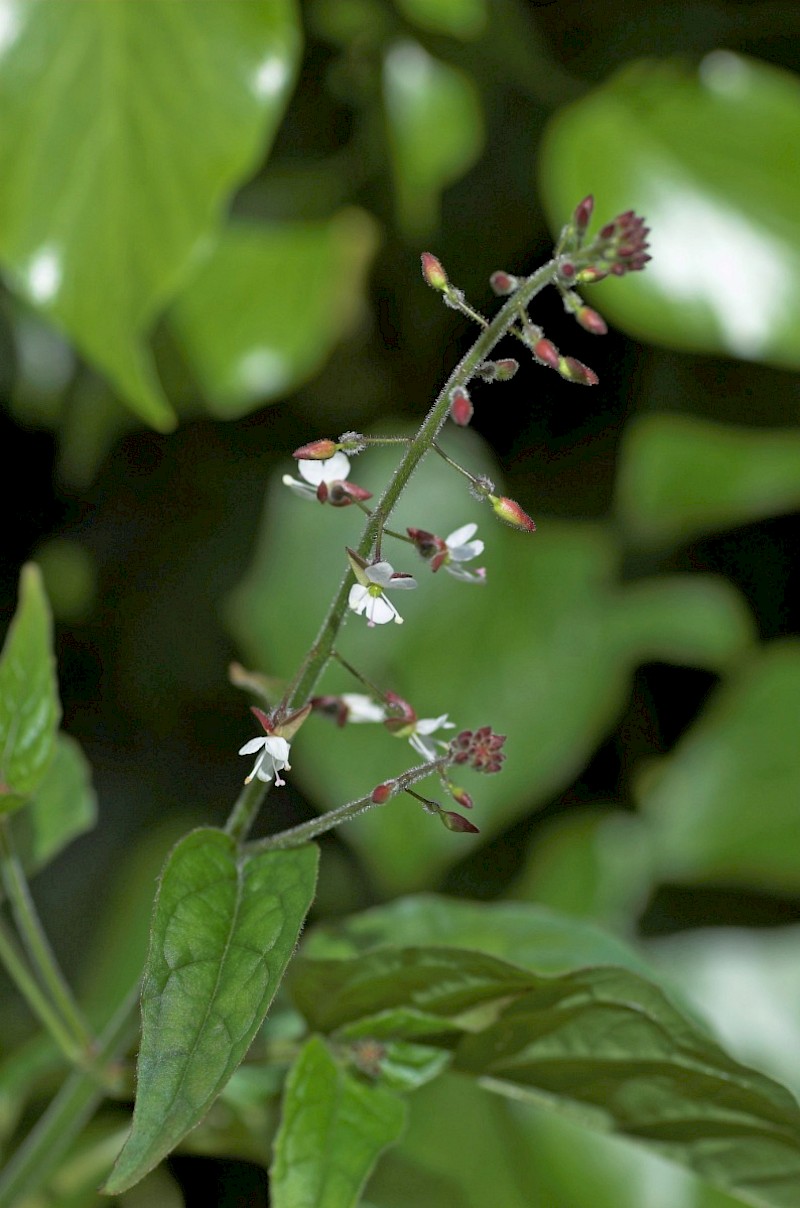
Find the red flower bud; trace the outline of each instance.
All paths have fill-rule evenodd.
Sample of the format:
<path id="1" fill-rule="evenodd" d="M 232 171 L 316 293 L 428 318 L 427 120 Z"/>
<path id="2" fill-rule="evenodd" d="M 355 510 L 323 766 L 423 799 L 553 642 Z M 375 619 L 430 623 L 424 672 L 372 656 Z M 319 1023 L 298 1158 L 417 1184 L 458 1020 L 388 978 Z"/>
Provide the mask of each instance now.
<path id="1" fill-rule="evenodd" d="M 294 451 L 293 455 L 296 459 L 311 460 L 328 460 L 338 451 L 339 447 L 335 442 L 329 439 L 320 439 L 298 448 Z"/>
<path id="2" fill-rule="evenodd" d="M 560 276 L 565 279 L 570 280 L 574 279 L 576 272 L 575 266 L 571 262 L 567 261 L 559 264 L 558 271 Z"/>
<path id="3" fill-rule="evenodd" d="M 468 394 L 462 387 L 455 387 L 451 393 L 450 398 L 450 413 L 453 420 L 458 426 L 468 426 L 475 411 Z"/>
<path id="4" fill-rule="evenodd" d="M 566 380 L 580 384 L 589 385 L 597 385 L 599 380 L 595 372 L 583 363 L 572 357 L 562 357 L 559 361 L 558 370 L 562 377 Z"/>
<path id="5" fill-rule="evenodd" d="M 384 783 L 375 787 L 371 795 L 372 802 L 376 804 L 382 804 L 389 800 L 395 790 L 395 785 L 392 783 Z"/>
<path id="6" fill-rule="evenodd" d="M 472 809 L 474 805 L 473 799 L 467 791 L 461 787 L 450 783 L 448 787 L 451 795 L 456 802 L 464 808 Z"/>
<path id="7" fill-rule="evenodd" d="M 430 253 L 426 252 L 421 255 L 422 271 L 425 281 L 433 288 L 441 292 L 445 290 L 449 283 L 448 277 L 439 260 Z"/>
<path id="8" fill-rule="evenodd" d="M 495 513 L 499 518 L 511 526 L 524 531 L 533 532 L 537 529 L 534 522 L 515 500 L 505 497 L 499 497 L 490 494 L 488 497 Z"/>
<path id="9" fill-rule="evenodd" d="M 490 285 L 495 294 L 499 296 L 504 296 L 513 293 L 519 286 L 519 279 L 504 271 L 497 271 L 492 274 L 490 278 Z"/>
<path id="10" fill-rule="evenodd" d="M 440 819 L 447 829 L 455 832 L 476 833 L 480 833 L 479 828 L 461 815 L 453 811 L 446 811 L 442 810 L 439 814 Z"/>
<path id="11" fill-rule="evenodd" d="M 553 369 L 558 369 L 559 365 L 559 354 L 557 348 L 549 339 L 541 338 L 534 345 L 532 351 L 537 361 Z"/>
<path id="12" fill-rule="evenodd" d="M 573 222 L 579 234 L 582 235 L 586 230 L 589 224 L 594 208 L 594 200 L 593 195 L 588 195 L 579 203 L 574 212 L 573 217 Z"/>
<path id="13" fill-rule="evenodd" d="M 579 271 L 576 277 L 576 281 L 580 284 L 590 284 L 598 282 L 609 276 L 607 271 L 594 266 L 590 266 Z"/>
<path id="14" fill-rule="evenodd" d="M 592 334 L 603 335 L 607 334 L 608 329 L 607 325 L 603 319 L 596 311 L 591 308 L 586 306 L 582 306 L 576 312 L 576 319 L 580 326 Z"/>

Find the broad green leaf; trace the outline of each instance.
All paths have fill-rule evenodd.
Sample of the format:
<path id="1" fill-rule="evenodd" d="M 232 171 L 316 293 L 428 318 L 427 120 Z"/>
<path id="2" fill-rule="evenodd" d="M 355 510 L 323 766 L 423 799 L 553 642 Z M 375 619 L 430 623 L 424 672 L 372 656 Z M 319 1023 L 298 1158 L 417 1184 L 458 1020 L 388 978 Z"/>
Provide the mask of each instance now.
<path id="1" fill-rule="evenodd" d="M 404 1102 L 383 1088 L 366 1086 L 339 1067 L 322 1040 L 313 1036 L 304 1047 L 287 1080 L 283 1103 L 283 1118 L 275 1144 L 274 1160 L 270 1173 L 271 1201 L 275 1208 L 355 1208 L 360 1191 L 382 1151 L 401 1136 L 405 1120 Z"/>
<path id="2" fill-rule="evenodd" d="M 237 224 L 229 226 L 174 303 L 170 315 L 206 397 L 208 409 L 220 418 L 235 418 L 290 392 L 317 372 L 338 340 L 349 330 L 363 300 L 365 274 L 377 243 L 376 225 L 364 211 L 350 209 L 325 222 L 288 223 L 265 226 Z"/>
<path id="3" fill-rule="evenodd" d="M 474 902 L 420 894 L 367 910 L 341 921 L 315 927 L 303 940 L 302 956 L 312 959 L 344 959 L 377 949 L 433 944 L 472 950 L 507 960 L 540 973 L 561 972 L 585 965 L 616 964 L 643 972 L 647 966 L 640 956 L 621 941 L 589 923 L 560 915 L 547 908 L 522 902 Z"/>
<path id="4" fill-rule="evenodd" d="M 206 828 L 192 832 L 172 851 L 159 884 L 142 996 L 142 1037 L 138 1061 L 137 1094 L 131 1133 L 104 1190 L 115 1195 L 142 1179 L 201 1119 L 247 1051 L 264 1018 L 290 958 L 314 892 L 318 852 L 312 846 L 252 856 L 238 854 L 234 841 L 222 831 Z"/>
<path id="5" fill-rule="evenodd" d="M 312 1027 L 328 1032 L 383 1012 L 407 1011 L 412 1024 L 414 1011 L 424 1014 L 430 1035 L 440 1024 L 454 1023 L 460 1028 L 483 1027 L 507 998 L 523 994 L 536 980 L 531 973 L 487 955 L 466 950 L 421 947 L 378 949 L 351 960 L 312 960 L 300 957 L 293 964 L 289 977 L 289 989 L 296 1003 Z M 398 1031 L 397 1039 L 413 1038 L 419 1033 L 412 1027 L 408 1032 Z"/>
<path id="6" fill-rule="evenodd" d="M 441 1075 L 450 1062 L 450 1053 L 439 1048 L 402 1041 L 390 1041 L 384 1045 L 379 1045 L 380 1053 L 374 1076 L 380 1078 L 380 1084 L 388 1089 L 403 1092 L 415 1090 Z M 364 1060 L 364 1047 L 355 1053 Z M 374 1042 L 367 1042 L 367 1054 L 374 1046 Z"/>
<path id="7" fill-rule="evenodd" d="M 796 858 L 795 839 L 800 819 L 800 746 L 797 740 L 797 720 L 800 713 L 800 642 L 775 643 L 743 665 L 740 671 L 717 690 L 698 722 L 684 735 L 671 755 L 649 769 L 640 779 L 637 796 L 653 828 L 652 850 L 656 869 L 662 878 L 687 881 L 712 879 L 790 894 L 800 890 L 800 867 Z"/>
<path id="8" fill-rule="evenodd" d="M 38 568 L 29 562 L 22 570 L 17 611 L 11 623 L 0 657 L 0 814 L 16 810 L 41 785 L 54 752 L 60 713 L 52 641 L 52 628 L 50 612 Z"/>
<path id="9" fill-rule="evenodd" d="M 395 0 L 396 6 L 405 17 L 423 30 L 468 40 L 478 37 L 487 25 L 488 15 L 486 0 Z"/>
<path id="10" fill-rule="evenodd" d="M 644 906 L 652 887 L 652 858 L 649 828 L 639 816 L 627 812 L 572 809 L 547 824 L 537 836 L 523 871 L 513 886 L 514 898 L 537 902 L 568 915 L 589 919 L 618 931 L 629 932 Z M 614 963 L 635 967 L 628 961 L 618 960 Z"/>
<path id="11" fill-rule="evenodd" d="M 800 141 L 800 80 L 790 73 L 731 52 L 719 50 L 708 55 L 696 68 L 683 61 L 644 60 L 628 66 L 551 120 L 538 161 L 540 187 L 555 231 L 561 226 L 581 197 L 594 192 L 601 223 L 630 208 L 647 216 L 653 262 L 623 281 L 605 282 L 589 297 L 612 321 L 639 338 L 673 347 L 724 354 L 790 367 L 800 366 L 800 161 L 793 151 Z"/>
<path id="12" fill-rule="evenodd" d="M 157 313 L 180 284 L 203 242 L 213 235 L 225 198 L 263 155 L 283 110 L 298 55 L 299 39 L 294 0 L 275 0 L 267 5 L 233 0 L 223 4 L 161 0 L 66 4 L 59 0 L 27 0 L 3 5 L 0 87 L 0 171 L 4 184 L 0 205 L 0 255 L 13 286 L 63 330 L 143 419 L 164 430 L 175 422 L 142 340 Z"/>
<path id="13" fill-rule="evenodd" d="M 731 527 L 796 509 L 800 504 L 800 433 L 793 430 L 760 431 L 718 424 L 692 417 L 661 414 L 640 417 L 627 428 L 622 447 L 617 483 L 616 510 L 626 530 L 638 544 L 651 545 L 684 540 L 703 533 Z"/>
<path id="14" fill-rule="evenodd" d="M 505 1208 L 734 1208 L 742 1202 L 710 1187 L 676 1165 L 617 1138 L 595 1133 L 548 1110 L 492 1095 L 461 1075 L 443 1076 L 414 1094 L 408 1127 L 401 1141 L 384 1157 L 368 1185 L 365 1199 L 376 1208 L 405 1208 L 410 1201 L 417 1208 L 493 1208 L 500 1203 Z"/>
<path id="15" fill-rule="evenodd" d="M 511 1003 L 496 1022 L 479 1034 L 463 1036 L 454 1055 L 455 1067 L 482 1079 L 484 1086 L 516 1098 L 527 1093 L 534 1099 L 575 1114 L 589 1126 L 614 1131 L 646 1144 L 654 1153 L 692 1169 L 709 1182 L 760 1208 L 794 1208 L 800 1195 L 800 1108 L 784 1088 L 728 1057 L 705 1033 L 687 1022 L 658 989 L 628 971 L 607 968 L 586 970 L 540 983 L 535 990 Z"/>
<path id="16" fill-rule="evenodd" d="M 471 79 L 461 71 L 433 57 L 417 41 L 403 40 L 393 44 L 386 54 L 383 71 L 383 95 L 393 169 L 398 220 L 408 239 L 416 240 L 435 231 L 438 224 L 441 192 L 465 174 L 479 156 L 483 143 L 483 121 L 477 91 Z"/>
<path id="17" fill-rule="evenodd" d="M 12 822 L 15 847 L 29 876 L 38 872 L 75 838 L 94 827 L 97 815 L 97 802 L 91 780 L 91 769 L 78 743 L 66 735 L 60 734 L 57 738 L 54 756 L 48 766 L 43 779 L 34 793 L 26 809 L 17 813 Z"/>
<path id="18" fill-rule="evenodd" d="M 679 983 L 687 998 L 711 1021 L 726 1049 L 742 1061 L 785 1083 L 795 1094 L 800 1096 L 800 928 L 796 926 L 771 929 L 738 929 L 718 927 L 686 932 L 650 943 L 648 951 L 653 964 Z"/>
<path id="19" fill-rule="evenodd" d="M 753 640 L 752 620 L 734 588 L 707 576 L 674 576 L 622 585 L 617 574 L 620 554 L 610 530 L 537 518 L 540 530 L 532 536 L 510 531 L 469 498 L 456 475 L 446 475 L 435 457 L 422 464 L 391 520 L 392 528 L 422 527 L 443 535 L 474 519 L 486 544 L 487 583 L 479 586 L 458 582 L 443 571 L 433 575 L 408 546 L 385 548 L 396 569 L 415 572 L 421 586 L 397 601 L 406 624 L 368 631 L 361 619 L 351 617 L 337 644 L 342 654 L 375 683 L 409 698 L 421 718 L 448 712 L 458 728 L 489 724 L 508 737 L 502 774 L 480 777 L 467 770 L 459 780 L 477 801 L 472 817 L 485 835 L 497 832 L 573 779 L 623 710 L 635 664 L 660 657 L 720 671 L 739 659 Z M 363 521 L 354 509 L 319 508 L 277 485 L 268 495 L 262 533 L 252 566 L 232 599 L 231 624 L 248 665 L 290 679 L 319 627 L 329 599 L 346 568 L 344 545 L 356 545 Z M 373 724 L 335 728 L 325 718 L 311 717 L 293 744 L 293 772 L 319 808 L 331 808 L 358 797 L 417 761 L 409 745 Z M 398 797 L 341 828 L 342 839 L 356 846 L 384 890 L 396 893 L 430 886 L 442 869 L 476 847 L 475 837 L 451 834 L 408 798 Z M 397 452 L 375 449 L 354 462 L 350 477 L 377 495 L 398 459 Z M 498 477 L 484 445 L 469 432 L 445 434 L 445 448 L 474 472 Z M 363 690 L 339 668 L 332 668 L 316 690 L 326 692 Z"/>

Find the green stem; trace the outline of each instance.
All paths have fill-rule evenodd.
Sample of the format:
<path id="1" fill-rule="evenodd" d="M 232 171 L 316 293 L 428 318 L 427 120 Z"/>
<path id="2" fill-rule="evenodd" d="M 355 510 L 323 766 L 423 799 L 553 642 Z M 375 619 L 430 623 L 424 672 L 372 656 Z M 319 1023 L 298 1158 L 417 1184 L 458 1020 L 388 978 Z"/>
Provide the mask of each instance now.
<path id="1" fill-rule="evenodd" d="M 42 1187 L 58 1167 L 69 1146 L 80 1133 L 106 1095 L 112 1079 L 110 1065 L 134 1040 L 138 1029 L 138 987 L 125 1001 L 100 1038 L 90 1067 L 72 1073 L 12 1158 L 6 1163 L 0 1176 L 0 1208 L 15 1208 Z"/>
<path id="2" fill-rule="evenodd" d="M 245 784 L 242 789 L 225 826 L 225 831 L 238 843 L 244 842 L 262 805 L 270 786 L 256 777 L 251 781 Z"/>
<path id="3" fill-rule="evenodd" d="M 386 697 L 384 692 L 379 689 L 364 675 L 354 667 L 334 648 L 331 652 L 331 657 L 340 663 L 343 668 L 366 687 L 367 687 L 374 697 L 379 700 L 385 701 Z"/>
<path id="4" fill-rule="evenodd" d="M 53 1008 L 29 969 L 12 936 L 4 923 L 0 920 L 0 959 L 8 974 L 34 1014 L 49 1033 L 70 1064 L 77 1065 L 82 1064 L 85 1058 L 85 1050 L 77 1044 L 69 1030 L 64 1025 L 59 1015 Z"/>
<path id="5" fill-rule="evenodd" d="M 473 486 L 477 483 L 475 476 L 451 458 L 444 451 L 435 440 L 432 446 L 434 452 L 446 462 L 449 466 L 468 479 Z"/>
<path id="6" fill-rule="evenodd" d="M 377 803 L 373 801 L 371 793 L 330 811 L 325 814 L 279 833 L 247 844 L 244 851 L 252 855 L 272 850 L 283 850 L 299 846 L 321 835 L 368 810 L 386 802 Z M 389 800 L 398 794 L 407 790 L 408 786 L 437 772 L 449 763 L 449 756 L 445 755 L 438 759 L 409 770 L 390 782 L 395 790 Z"/>
<path id="7" fill-rule="evenodd" d="M 0 826 L 0 872 L 20 936 L 26 949 L 31 964 L 44 990 L 49 994 L 51 1002 L 79 1049 L 89 1050 L 95 1041 L 53 954 L 33 902 L 21 863 L 15 851 L 12 833 L 6 820 Z"/>

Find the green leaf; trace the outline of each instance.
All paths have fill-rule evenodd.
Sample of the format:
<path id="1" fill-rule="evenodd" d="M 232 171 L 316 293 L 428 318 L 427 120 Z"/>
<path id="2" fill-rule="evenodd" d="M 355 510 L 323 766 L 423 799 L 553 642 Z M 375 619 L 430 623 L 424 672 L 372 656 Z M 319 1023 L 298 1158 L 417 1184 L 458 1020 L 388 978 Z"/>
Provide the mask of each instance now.
<path id="1" fill-rule="evenodd" d="M 398 899 L 390 904 L 364 911 L 344 920 L 313 928 L 303 941 L 302 956 L 311 959 L 343 959 L 392 946 L 439 945 L 451 948 L 464 948 L 501 958 L 540 973 L 562 972 L 586 965 L 614 964 L 645 972 L 647 966 L 641 956 L 614 936 L 589 923 L 560 915 L 546 908 L 522 902 L 471 902 L 423 894 Z"/>
<path id="2" fill-rule="evenodd" d="M 364 211 L 350 209 L 325 222 L 288 223 L 260 226 L 230 225 L 175 302 L 170 315 L 206 397 L 209 411 L 222 418 L 235 418 L 288 393 L 316 374 L 336 343 L 347 333 L 362 304 L 366 271 L 378 241 L 375 223 Z"/>
<path id="3" fill-rule="evenodd" d="M 57 738 L 54 756 L 26 809 L 17 813 L 12 822 L 15 849 L 22 860 L 26 872 L 31 876 L 48 864 L 63 849 L 77 837 L 94 827 L 97 815 L 97 801 L 91 781 L 91 768 L 78 742 L 61 733 Z"/>
<path id="4" fill-rule="evenodd" d="M 662 414 L 641 417 L 627 427 L 623 441 L 617 483 L 616 508 L 623 525 L 638 544 L 649 545 L 680 541 L 708 532 L 731 527 L 796 509 L 800 503 L 800 434 L 793 430 L 761 431 L 734 427 L 688 417 Z"/>
<path id="5" fill-rule="evenodd" d="M 401 1136 L 405 1120 L 404 1103 L 389 1091 L 363 1084 L 339 1068 L 321 1038 L 312 1037 L 303 1049 L 288 1078 L 284 1096 L 282 1121 L 275 1144 L 274 1160 L 270 1173 L 271 1201 L 275 1208 L 350 1208 L 358 1203 L 359 1193 L 381 1152 Z"/>
<path id="6" fill-rule="evenodd" d="M 495 1013 L 497 1005 L 510 997 L 524 993 L 535 980 L 533 974 L 490 956 L 465 950 L 420 947 L 379 949 L 352 960 L 316 961 L 298 957 L 289 974 L 289 989 L 298 1007 L 314 1029 L 329 1032 L 385 1011 L 407 1011 L 412 1022 L 415 1011 L 424 1014 L 429 1034 L 451 1022 L 460 1028 L 480 1027 Z M 414 1026 L 407 1031 L 398 1031 L 397 1038 L 414 1038 L 419 1032 Z"/>
<path id="7" fill-rule="evenodd" d="M 630 208 L 647 216 L 653 260 L 644 271 L 591 290 L 591 302 L 623 329 L 642 339 L 672 347 L 725 354 L 790 367 L 800 366 L 800 212 L 795 201 L 800 193 L 800 161 L 792 150 L 800 141 L 800 80 L 790 73 L 728 51 L 714 51 L 695 69 L 684 62 L 647 60 L 631 64 L 551 120 L 538 160 L 540 188 L 555 231 L 561 227 L 581 197 L 594 192 L 601 223 Z"/>
<path id="8" fill-rule="evenodd" d="M 652 767 L 640 780 L 636 794 L 654 830 L 652 847 L 656 868 L 662 878 L 691 881 L 712 879 L 790 894 L 800 890 L 800 867 L 796 858 L 797 803 L 800 798 L 800 747 L 797 740 L 798 702 L 800 698 L 800 642 L 775 643 L 753 657 L 714 694 L 699 721 L 683 736 L 672 755 Z"/>
<path id="9" fill-rule="evenodd" d="M 372 681 L 409 699 L 420 717 L 434 717 L 448 710 L 459 728 L 491 724 L 507 737 L 508 758 L 500 775 L 479 777 L 467 770 L 459 780 L 477 801 L 472 817 L 485 836 L 496 832 L 560 790 L 576 776 L 623 710 L 635 665 L 654 658 L 671 659 L 719 671 L 736 662 L 753 640 L 753 624 L 739 594 L 722 580 L 686 575 L 622 585 L 619 575 L 620 552 L 609 528 L 541 519 L 533 537 L 509 530 L 471 500 L 456 475 L 443 476 L 438 459 L 429 459 L 416 471 L 412 488 L 392 516 L 391 527 L 422 526 L 443 535 L 474 519 L 487 543 L 485 586 L 462 584 L 441 571 L 434 576 L 412 551 L 388 555 L 397 569 L 415 572 L 421 586 L 398 601 L 406 624 L 371 633 L 353 617 L 342 634 L 338 649 Z M 363 518 L 353 509 L 332 509 L 301 501 L 277 483 L 268 495 L 262 531 L 254 561 L 232 602 L 231 623 L 249 666 L 290 679 L 318 629 L 329 599 L 345 568 L 343 546 L 357 544 Z M 360 796 L 417 760 L 407 743 L 372 725 L 331 728 L 328 719 L 313 716 L 298 735 L 292 751 L 294 772 L 318 808 L 332 808 Z M 430 886 L 441 870 L 471 850 L 480 839 L 448 832 L 407 797 L 399 797 L 341 828 L 342 839 L 356 847 L 387 894 Z M 445 435 L 445 449 L 476 473 L 499 477 L 484 444 L 467 431 Z M 399 458 L 396 451 L 375 449 L 354 464 L 351 476 L 377 496 Z M 362 688 L 339 668 L 331 667 L 318 690 L 348 693 Z"/>
<path id="10" fill-rule="evenodd" d="M 0 658 L 0 814 L 17 810 L 42 782 L 54 752 L 60 714 L 54 658 L 52 651 L 52 626 L 49 608 L 38 568 L 29 562 L 22 570 L 17 610 L 10 626 Z"/>
<path id="11" fill-rule="evenodd" d="M 794 1208 L 800 1195 L 800 1108 L 781 1086 L 730 1059 L 708 1036 L 681 1017 L 659 990 L 628 971 L 607 968 L 586 970 L 547 981 L 509 1005 L 496 1022 L 477 1035 L 463 1036 L 454 1056 L 455 1067 L 483 1079 L 483 1085 L 514 1097 L 524 1093 L 574 1113 L 592 1128 L 611 1129 L 647 1145 L 654 1153 L 685 1165 L 715 1185 L 761 1208 Z"/>
<path id="12" fill-rule="evenodd" d="M 65 4 L 58 0 L 27 0 L 24 5 L 7 6 L 0 85 L 0 175 L 5 183 L 0 201 L 0 255 L 15 287 L 71 338 L 141 417 L 158 428 L 169 429 L 175 421 L 142 341 L 158 311 L 179 286 L 203 242 L 213 234 L 226 196 L 259 161 L 282 113 L 300 47 L 293 0 L 261 4 L 232 0 L 224 4 L 174 3 L 170 0 L 107 0 L 103 3 Z"/>
<path id="13" fill-rule="evenodd" d="M 265 1016 L 289 960 L 313 896 L 317 866 L 317 849 L 311 846 L 253 856 L 238 855 L 234 841 L 223 832 L 208 828 L 194 831 L 179 843 L 167 861 L 158 891 L 142 998 L 142 1038 L 138 1063 L 137 1096 L 131 1133 L 104 1190 L 115 1195 L 136 1183 L 198 1123 L 243 1058 Z"/>
<path id="14" fill-rule="evenodd" d="M 488 18 L 486 0 L 395 0 L 397 7 L 407 19 L 426 31 L 468 40 L 478 37 L 485 29 Z"/>
<path id="15" fill-rule="evenodd" d="M 438 225 L 440 198 L 443 189 L 463 176 L 479 156 L 483 143 L 483 123 L 477 90 L 469 77 L 459 70 L 433 57 L 416 41 L 404 40 L 391 45 L 384 60 L 383 91 L 389 143 L 394 173 L 398 221 L 409 240 L 416 240 L 435 231 Z"/>
<path id="16" fill-rule="evenodd" d="M 648 944 L 648 954 L 655 965 L 680 985 L 688 1000 L 710 1020 L 729 1053 L 786 1084 L 795 1095 L 800 1095 L 800 963 L 797 958 L 800 941 L 800 928 L 796 927 L 738 929 L 717 927 L 685 932 Z"/>

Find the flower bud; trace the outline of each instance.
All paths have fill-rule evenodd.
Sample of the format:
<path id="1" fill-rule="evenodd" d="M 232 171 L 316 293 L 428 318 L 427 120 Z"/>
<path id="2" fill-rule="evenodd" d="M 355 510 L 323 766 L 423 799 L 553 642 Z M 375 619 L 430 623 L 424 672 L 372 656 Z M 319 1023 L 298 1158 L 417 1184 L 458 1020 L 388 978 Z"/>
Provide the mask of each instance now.
<path id="1" fill-rule="evenodd" d="M 433 288 L 441 292 L 445 291 L 449 284 L 449 279 L 439 260 L 430 253 L 426 252 L 421 254 L 422 271 L 425 281 Z"/>
<path id="2" fill-rule="evenodd" d="M 293 454 L 296 459 L 311 460 L 328 460 L 338 451 L 339 447 L 335 442 L 329 439 L 319 439 L 296 449 Z"/>
<path id="3" fill-rule="evenodd" d="M 506 523 L 520 530 L 531 532 L 537 530 L 534 522 L 515 500 L 505 497 L 500 497 L 489 495 L 489 499 L 496 515 Z"/>
<path id="4" fill-rule="evenodd" d="M 490 284 L 492 289 L 496 295 L 501 296 L 510 295 L 518 288 L 520 283 L 518 278 L 504 271 L 495 271 L 490 278 Z"/>
<path id="5" fill-rule="evenodd" d="M 575 265 L 569 261 L 562 261 L 558 267 L 558 273 L 561 278 L 570 281 L 574 280 L 576 273 Z"/>
<path id="6" fill-rule="evenodd" d="M 604 279 L 608 276 L 608 271 L 595 266 L 589 266 L 577 272 L 576 281 L 580 284 L 590 284 L 598 282 Z"/>
<path id="7" fill-rule="evenodd" d="M 593 309 L 587 306 L 581 306 L 575 313 L 576 320 L 583 329 L 592 334 L 601 335 L 606 335 L 608 330 L 607 325 L 601 316 Z"/>
<path id="8" fill-rule="evenodd" d="M 533 346 L 532 350 L 535 358 L 542 364 L 554 369 L 558 369 L 559 365 L 559 354 L 557 349 L 553 343 L 548 339 L 544 338 L 540 338 Z"/>
<path id="9" fill-rule="evenodd" d="M 584 234 L 590 222 L 594 207 L 594 200 L 593 195 L 588 195 L 579 203 L 574 212 L 573 217 L 573 223 L 580 237 Z"/>
<path id="10" fill-rule="evenodd" d="M 572 357 L 560 357 L 558 365 L 558 371 L 565 380 L 586 385 L 597 385 L 599 380 L 595 372 L 583 363 Z"/>
<path id="11" fill-rule="evenodd" d="M 375 787 L 371 795 L 372 802 L 376 804 L 382 804 L 388 801 L 395 791 L 395 785 L 392 783 L 384 783 Z"/>
<path id="12" fill-rule="evenodd" d="M 449 783 L 448 788 L 451 795 L 456 802 L 464 808 L 472 809 L 474 805 L 472 797 L 466 790 L 459 786 Z"/>
<path id="13" fill-rule="evenodd" d="M 519 368 L 519 364 L 514 358 L 506 358 L 495 362 L 495 380 L 500 381 L 507 381 L 514 377 Z"/>
<path id="14" fill-rule="evenodd" d="M 478 827 L 461 815 L 453 811 L 448 811 L 440 810 L 439 816 L 446 829 L 456 832 L 474 833 L 475 834 L 480 833 Z"/>
<path id="15" fill-rule="evenodd" d="M 453 420 L 458 426 L 468 426 L 475 411 L 468 394 L 462 387 L 456 387 L 451 391 L 450 398 L 450 413 Z"/>

